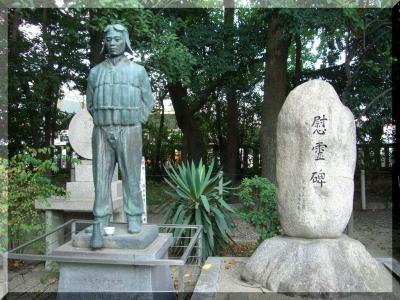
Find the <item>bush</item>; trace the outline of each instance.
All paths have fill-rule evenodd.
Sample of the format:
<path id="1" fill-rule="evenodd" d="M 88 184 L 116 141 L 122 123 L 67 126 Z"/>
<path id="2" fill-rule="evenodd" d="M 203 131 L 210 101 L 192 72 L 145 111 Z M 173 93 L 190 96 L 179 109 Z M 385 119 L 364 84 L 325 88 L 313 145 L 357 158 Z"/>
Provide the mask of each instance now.
<path id="1" fill-rule="evenodd" d="M 258 242 L 258 244 L 267 239 L 279 234 L 279 216 L 277 210 L 277 194 L 275 185 L 265 178 L 257 176 L 250 178 L 244 178 L 241 184 L 241 190 L 239 193 L 239 197 L 243 203 L 244 207 L 238 211 L 239 216 L 246 222 L 254 225 L 257 231 L 260 235 Z"/>
<path id="2" fill-rule="evenodd" d="M 153 180 L 148 179 L 146 183 L 146 196 L 147 206 L 158 205 L 165 203 L 165 189 L 168 189 L 168 185 L 164 182 Z"/>
<path id="3" fill-rule="evenodd" d="M 174 191 L 174 193 L 166 192 L 171 196 L 173 200 L 167 202 L 164 206 L 166 215 L 165 218 L 173 224 L 181 224 L 186 225 L 191 224 L 202 225 L 204 232 L 202 249 L 204 259 L 212 255 L 217 255 L 222 248 L 226 245 L 230 239 L 230 235 L 231 220 L 229 214 L 235 212 L 223 199 L 223 197 L 230 194 L 228 186 L 230 181 L 225 182 L 221 187 L 217 186 L 222 176 L 222 172 L 217 172 L 216 175 L 212 175 L 214 164 L 213 160 L 207 171 L 207 169 L 201 160 L 197 167 L 193 162 L 179 165 L 177 170 L 172 166 L 165 168 L 169 179 L 164 179 L 167 183 Z M 176 229 L 174 233 L 178 243 L 181 236 L 187 236 L 187 231 Z M 183 245 L 187 245 L 190 239 L 181 239 Z"/>
<path id="4" fill-rule="evenodd" d="M 58 172 L 59 168 L 49 159 L 41 159 L 40 156 L 50 156 L 51 148 L 45 148 L 37 149 L 27 148 L 21 153 L 14 156 L 8 161 L 3 161 L 7 175 L 8 181 L 8 199 L 7 203 L 8 217 L 8 246 L 12 248 L 22 243 L 27 241 L 37 235 L 43 234 L 45 229 L 45 224 L 43 214 L 37 211 L 34 206 L 35 200 L 42 201 L 46 201 L 51 196 L 66 196 L 65 190 L 52 183 L 49 175 Z"/>

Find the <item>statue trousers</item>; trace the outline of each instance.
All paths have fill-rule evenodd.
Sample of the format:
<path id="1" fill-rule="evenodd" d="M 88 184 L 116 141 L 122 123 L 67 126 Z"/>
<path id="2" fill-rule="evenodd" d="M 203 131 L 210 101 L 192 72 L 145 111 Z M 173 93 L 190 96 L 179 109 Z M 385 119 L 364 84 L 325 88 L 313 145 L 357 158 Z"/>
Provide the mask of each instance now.
<path id="1" fill-rule="evenodd" d="M 132 216 L 140 216 L 143 212 L 143 207 L 140 188 L 141 159 L 142 155 L 142 130 L 141 125 L 123 126 L 115 125 L 109 126 L 95 126 L 93 129 L 92 139 L 93 157 L 93 175 L 95 187 L 95 199 L 93 213 L 95 217 L 103 217 L 112 215 L 112 203 L 111 184 L 116 163 L 118 162 L 122 179 L 123 193 L 123 206 L 126 214 Z"/>

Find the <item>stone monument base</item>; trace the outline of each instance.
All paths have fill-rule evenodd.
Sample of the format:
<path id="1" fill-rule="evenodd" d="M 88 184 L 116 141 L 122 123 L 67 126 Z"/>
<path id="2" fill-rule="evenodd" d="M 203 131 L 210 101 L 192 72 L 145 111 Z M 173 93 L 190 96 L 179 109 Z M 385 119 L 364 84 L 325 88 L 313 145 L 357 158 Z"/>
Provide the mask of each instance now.
<path id="1" fill-rule="evenodd" d="M 62 261 L 58 261 L 60 273 L 58 292 L 62 298 L 63 293 L 69 294 L 70 293 L 137 293 L 146 295 L 145 299 L 154 299 L 153 295 L 164 291 L 163 298 L 167 295 L 173 296 L 172 299 L 175 299 L 175 293 L 173 285 L 171 273 L 168 265 L 155 265 L 151 262 L 156 259 L 168 258 L 168 249 L 171 245 L 173 241 L 172 235 L 167 233 L 160 233 L 154 241 L 144 249 L 115 249 L 105 248 L 95 251 L 85 248 L 74 247 L 71 241 L 57 248 L 52 254 L 63 257 Z M 149 262 L 145 265 L 133 265 L 123 264 L 122 261 L 132 261 Z M 88 261 L 84 263 L 73 262 L 73 258 L 88 259 Z M 112 260 L 116 263 L 105 264 L 103 260 Z"/>
<path id="2" fill-rule="evenodd" d="M 307 239 L 279 236 L 265 240 L 257 249 L 247 263 L 241 274 L 242 279 L 248 282 L 257 283 L 263 287 L 274 292 L 293 293 L 338 293 L 361 292 L 392 292 L 392 275 L 371 256 L 360 242 L 343 235 L 335 239 Z"/>
<path id="3" fill-rule="evenodd" d="M 337 293 L 326 294 L 326 293 L 307 294 L 306 297 L 302 297 L 302 294 L 284 293 L 279 293 L 269 290 L 257 283 L 246 282 L 241 280 L 241 274 L 250 258 L 246 257 L 208 257 L 202 269 L 191 298 L 191 300 L 264 300 L 290 300 L 325 299 L 328 297 L 331 299 L 356 300 L 398 300 L 400 296 L 400 286 L 394 278 L 393 281 L 393 289 L 391 293 L 346 293 L 341 295 Z"/>

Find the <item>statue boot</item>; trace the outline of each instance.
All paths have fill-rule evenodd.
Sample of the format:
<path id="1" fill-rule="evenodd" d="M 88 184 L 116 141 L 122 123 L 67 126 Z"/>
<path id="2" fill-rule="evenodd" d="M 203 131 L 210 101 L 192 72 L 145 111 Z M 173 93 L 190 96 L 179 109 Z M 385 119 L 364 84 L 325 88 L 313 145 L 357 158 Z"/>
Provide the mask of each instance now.
<path id="1" fill-rule="evenodd" d="M 103 242 L 102 234 L 100 228 L 100 224 L 99 222 L 95 222 L 97 223 L 93 224 L 93 230 L 90 242 L 90 246 L 92 250 L 97 250 L 103 248 L 104 245 Z"/>
<path id="2" fill-rule="evenodd" d="M 104 235 L 105 234 L 104 227 L 107 227 L 109 224 L 111 216 L 109 215 L 107 215 L 103 217 L 95 217 L 95 221 L 100 223 L 100 230 L 102 235 Z"/>
<path id="3" fill-rule="evenodd" d="M 129 233 L 133 234 L 141 232 L 141 216 L 135 216 L 127 215 L 128 225 L 128 233 Z"/>

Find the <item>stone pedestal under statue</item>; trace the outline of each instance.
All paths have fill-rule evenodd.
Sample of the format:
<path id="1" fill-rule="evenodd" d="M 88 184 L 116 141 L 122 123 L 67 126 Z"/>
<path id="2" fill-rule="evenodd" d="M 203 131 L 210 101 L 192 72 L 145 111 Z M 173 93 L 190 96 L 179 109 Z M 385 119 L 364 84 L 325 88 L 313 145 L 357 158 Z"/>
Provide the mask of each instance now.
<path id="1" fill-rule="evenodd" d="M 109 224 L 116 227 L 116 233 L 111 236 L 103 236 L 104 248 L 94 251 L 89 248 L 90 234 L 82 231 L 72 237 L 72 240 L 54 250 L 51 254 L 64 258 L 59 262 L 60 274 L 58 292 L 61 297 L 65 293 L 139 293 L 147 299 L 155 299 L 154 295 L 162 292 L 162 298 L 169 297 L 176 298 L 170 270 L 168 265 L 156 265 L 155 260 L 168 258 L 168 249 L 173 241 L 172 235 L 168 233 L 158 233 L 157 225 L 143 225 L 142 232 L 138 234 L 127 234 L 126 229 L 126 224 Z M 85 262 L 72 262 L 78 259 Z M 135 261 L 139 265 L 134 265 Z"/>

